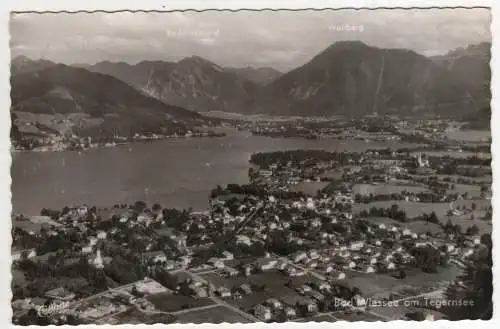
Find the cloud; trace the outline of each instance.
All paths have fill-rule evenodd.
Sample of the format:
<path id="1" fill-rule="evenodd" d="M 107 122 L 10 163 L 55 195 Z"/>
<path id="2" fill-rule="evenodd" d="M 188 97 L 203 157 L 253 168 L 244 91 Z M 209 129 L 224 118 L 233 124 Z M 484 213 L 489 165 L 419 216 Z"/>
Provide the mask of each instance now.
<path id="1" fill-rule="evenodd" d="M 491 14 L 487 9 L 453 9 L 401 10 L 362 10 L 283 12 L 223 12 L 127 13 L 35 14 L 13 14 L 10 21 L 11 47 L 13 55 L 23 54 L 35 58 L 43 57 L 68 64 L 78 62 L 92 63 L 103 60 L 137 62 L 143 60 L 177 60 L 187 56 L 197 55 L 209 59 L 222 66 L 271 66 L 281 70 L 288 70 L 301 65 L 336 41 L 345 40 L 359 40 L 374 46 L 386 48 L 408 48 L 427 55 L 441 54 L 456 48 L 491 40 L 490 26 Z"/>

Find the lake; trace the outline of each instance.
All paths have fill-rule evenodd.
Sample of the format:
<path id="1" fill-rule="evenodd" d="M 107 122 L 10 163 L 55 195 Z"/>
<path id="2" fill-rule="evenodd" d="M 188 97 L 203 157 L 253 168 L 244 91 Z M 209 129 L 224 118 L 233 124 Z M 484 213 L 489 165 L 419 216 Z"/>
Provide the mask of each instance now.
<path id="1" fill-rule="evenodd" d="M 111 206 L 116 203 L 132 203 L 138 200 L 143 200 L 150 204 L 157 202 L 165 207 L 192 208 L 200 211 L 207 207 L 209 194 L 212 188 L 230 183 L 248 183 L 248 161 L 252 153 L 296 149 L 322 149 L 330 151 L 361 151 L 371 148 L 394 148 L 411 147 L 411 144 L 393 143 L 375 143 L 356 140 L 349 141 L 272 138 L 261 136 L 253 136 L 249 133 L 229 130 L 226 137 L 213 138 L 172 139 L 150 142 L 128 144 L 112 148 L 99 149 L 82 152 L 29 152 L 13 153 L 11 174 L 12 178 L 12 201 L 14 213 L 23 213 L 27 215 L 39 214 L 42 207 L 60 209 L 66 205 L 86 204 L 100 206 Z"/>

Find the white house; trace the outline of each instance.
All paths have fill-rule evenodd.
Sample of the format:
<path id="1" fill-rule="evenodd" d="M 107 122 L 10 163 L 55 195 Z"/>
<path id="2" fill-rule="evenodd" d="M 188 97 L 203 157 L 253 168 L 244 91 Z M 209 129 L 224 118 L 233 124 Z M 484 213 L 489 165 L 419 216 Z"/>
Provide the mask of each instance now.
<path id="1" fill-rule="evenodd" d="M 225 266 L 224 261 L 218 258 L 212 257 L 206 262 L 209 264 L 215 267 L 216 268 L 224 268 Z"/>
<path id="2" fill-rule="evenodd" d="M 227 288 L 223 286 L 222 286 L 217 289 L 217 293 L 218 293 L 220 297 L 225 298 L 231 297 L 231 291 Z"/>
<path id="3" fill-rule="evenodd" d="M 265 304 L 275 309 L 281 309 L 283 305 L 282 305 L 281 301 L 278 300 L 274 298 L 269 298 L 271 299 L 266 300 Z"/>
<path id="4" fill-rule="evenodd" d="M 271 319 L 272 315 L 271 309 L 270 308 L 260 304 L 256 306 L 255 305 L 254 312 L 255 316 L 259 319 L 263 321 L 268 321 Z"/>

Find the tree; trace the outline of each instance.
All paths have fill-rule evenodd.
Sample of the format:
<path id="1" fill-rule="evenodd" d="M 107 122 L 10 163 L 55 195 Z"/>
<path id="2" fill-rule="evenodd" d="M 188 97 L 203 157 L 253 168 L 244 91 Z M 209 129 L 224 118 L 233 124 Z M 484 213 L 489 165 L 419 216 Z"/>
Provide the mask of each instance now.
<path id="1" fill-rule="evenodd" d="M 156 213 L 161 211 L 162 207 L 160 204 L 156 203 L 152 206 L 153 213 L 154 212 Z"/>
<path id="2" fill-rule="evenodd" d="M 136 213 L 141 213 L 145 210 L 147 206 L 146 202 L 142 201 L 136 201 L 133 208 Z"/>
<path id="3" fill-rule="evenodd" d="M 467 229 L 466 234 L 469 235 L 477 235 L 479 233 L 479 229 L 477 225 L 475 224 L 471 226 Z"/>
<path id="4" fill-rule="evenodd" d="M 460 288 L 455 285 L 450 285 L 446 292 L 447 298 L 451 300 L 467 300 L 472 301 L 472 305 L 460 307 L 447 307 L 444 310 L 450 320 L 462 320 L 466 319 L 477 320 L 475 319 L 487 320 L 491 319 L 493 312 L 493 299 L 492 301 L 493 286 L 492 282 L 493 278 L 492 269 L 493 262 L 492 255 L 492 246 L 491 235 L 485 233 L 481 238 L 481 242 L 487 251 L 485 257 L 479 257 L 472 263 L 468 265 L 459 279 L 463 282 L 465 288 Z"/>

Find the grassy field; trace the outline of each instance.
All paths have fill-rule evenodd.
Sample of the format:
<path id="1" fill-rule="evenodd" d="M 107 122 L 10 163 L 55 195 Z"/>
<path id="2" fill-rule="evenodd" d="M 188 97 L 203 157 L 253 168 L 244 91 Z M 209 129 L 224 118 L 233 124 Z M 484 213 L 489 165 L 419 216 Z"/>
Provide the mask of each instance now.
<path id="1" fill-rule="evenodd" d="M 315 196 L 319 190 L 321 190 L 328 185 L 328 182 L 302 182 L 300 183 L 295 185 L 291 185 L 290 188 L 291 191 L 302 192 L 308 195 L 310 195 Z"/>
<path id="2" fill-rule="evenodd" d="M 383 224 L 387 226 L 392 225 L 396 225 L 400 226 L 402 223 L 387 217 L 369 217 L 365 219 L 371 223 L 379 225 L 379 224 Z"/>
<path id="3" fill-rule="evenodd" d="M 374 295 L 383 294 L 387 294 L 387 292 L 400 292 L 409 289 L 415 289 L 430 288 L 435 286 L 440 282 L 454 280 L 457 276 L 461 274 L 461 270 L 454 266 L 447 267 L 441 267 L 438 269 L 438 273 L 426 273 L 419 269 L 410 270 L 406 271 L 407 277 L 403 280 L 397 279 L 387 274 L 368 274 L 346 279 L 350 284 L 359 288 L 364 295 L 369 297 Z"/>
<path id="4" fill-rule="evenodd" d="M 481 187 L 478 185 L 457 184 L 455 184 L 455 189 L 450 189 L 446 192 L 450 194 L 454 193 L 458 193 L 462 194 L 467 192 L 470 197 L 475 198 L 480 198 L 481 194 Z"/>
<path id="5" fill-rule="evenodd" d="M 463 233 L 470 226 L 474 224 L 478 226 L 481 233 L 492 233 L 492 227 L 491 222 L 481 220 L 486 214 L 484 207 L 488 207 L 492 204 L 490 200 L 460 200 L 454 203 L 454 207 L 462 208 L 464 206 L 471 211 L 472 203 L 476 203 L 476 211 L 460 216 L 454 216 L 448 217 L 447 213 L 450 208 L 449 203 L 418 203 L 399 201 L 383 201 L 366 204 L 355 204 L 353 207 L 353 212 L 358 213 L 363 210 L 369 211 L 370 207 L 385 208 L 389 208 L 395 203 L 399 208 L 405 210 L 409 218 L 411 218 L 434 211 L 441 222 L 445 223 L 450 219 L 453 224 L 457 224 L 462 227 Z M 404 223 L 400 223 L 389 218 L 380 217 L 368 218 L 367 220 L 378 224 L 382 223 L 389 225 L 400 224 L 400 226 L 408 228 L 416 233 L 433 232 L 437 232 L 442 229 L 436 224 L 419 221 Z M 475 219 L 473 222 L 470 219 L 473 213 Z"/>
<path id="6" fill-rule="evenodd" d="M 182 323 L 192 323 L 196 324 L 209 323 L 220 323 L 224 322 L 233 323 L 250 323 L 250 321 L 239 314 L 223 306 L 203 310 L 195 311 L 185 313 L 177 316 L 177 322 Z"/>
<path id="7" fill-rule="evenodd" d="M 120 313 L 109 318 L 105 319 L 105 324 L 146 324 L 161 323 L 166 324 L 173 323 L 175 317 L 170 315 L 162 314 L 146 314 L 137 310 L 134 306 L 128 310 L 124 312 Z"/>
<path id="8" fill-rule="evenodd" d="M 454 217 L 451 218 L 451 222 L 455 225 L 457 224 L 461 226 L 463 234 L 464 233 L 465 233 L 468 227 L 472 226 L 473 225 L 477 225 L 479 229 L 479 234 L 488 233 L 492 233 L 492 224 L 491 226 L 492 221 L 485 221 L 478 218 L 477 216 L 475 220 L 470 220 L 470 215 L 464 215 L 466 216 Z"/>
<path id="9" fill-rule="evenodd" d="M 446 133 L 446 135 L 449 139 L 461 141 L 478 142 L 485 141 L 487 142 L 491 136 L 491 131 L 487 130 L 459 130 L 455 131 L 450 131 Z"/>
<path id="10" fill-rule="evenodd" d="M 343 172 L 340 168 L 338 169 L 332 169 L 325 172 L 321 175 L 320 176 L 327 179 L 331 179 L 338 180 L 342 179 L 343 173 Z"/>
<path id="11" fill-rule="evenodd" d="M 418 234 L 430 232 L 434 234 L 435 233 L 441 232 L 442 230 L 441 226 L 437 224 L 423 221 L 414 221 L 402 224 L 402 228 L 403 227 L 410 229 L 413 233 L 417 233 Z"/>
<path id="12" fill-rule="evenodd" d="M 402 185 L 388 184 L 375 185 L 367 184 L 356 184 L 353 188 L 353 193 L 357 194 L 366 195 L 374 194 L 375 195 L 385 195 L 395 193 L 400 193 L 404 191 L 415 193 L 425 192 L 429 189 L 419 186 Z"/>
<path id="13" fill-rule="evenodd" d="M 484 183 L 490 183 L 490 185 L 492 181 L 492 177 L 493 176 L 489 175 L 478 177 L 471 177 L 460 175 L 452 175 L 438 174 L 440 175 L 435 175 L 439 178 L 438 179 L 442 180 L 446 178 L 449 178 L 455 181 L 461 178 L 462 179 L 471 180 L 475 183 L 479 184 Z"/>
<path id="14" fill-rule="evenodd" d="M 317 279 L 309 275 L 301 276 L 303 277 L 290 278 L 277 271 L 267 271 L 267 272 L 256 274 L 249 277 L 240 276 L 231 278 L 227 278 L 213 273 L 204 274 L 203 277 L 212 283 L 217 287 L 224 286 L 230 289 L 234 286 L 246 283 L 253 285 L 260 286 L 265 285 L 267 289 L 264 291 L 254 290 L 252 294 L 246 295 L 241 299 L 235 301 L 229 299 L 227 303 L 231 303 L 240 308 L 247 310 L 256 305 L 270 298 L 276 298 L 290 305 L 294 305 L 299 300 L 303 299 L 304 297 L 300 295 L 294 290 L 286 286 L 286 284 L 291 278 L 292 284 L 297 285 L 317 281 Z"/>
<path id="15" fill-rule="evenodd" d="M 471 215 L 471 213 L 466 214 L 462 216 L 455 216 L 451 217 L 452 223 L 460 225 L 464 231 L 470 226 L 475 224 L 479 227 L 480 233 L 492 233 L 492 221 L 483 221 L 482 219 L 486 213 L 486 209 L 491 206 L 491 200 L 460 200 L 455 202 L 455 206 L 461 208 L 464 206 L 468 209 L 472 209 L 472 203 L 476 204 L 476 209 Z M 473 214 L 475 219 L 474 222 L 470 220 L 472 214 Z"/>
<path id="16" fill-rule="evenodd" d="M 418 234 L 423 233 L 430 232 L 434 233 L 439 232 L 442 230 L 438 224 L 421 221 L 414 221 L 403 223 L 392 219 L 387 217 L 368 217 L 366 221 L 376 224 L 385 224 L 387 227 L 392 225 L 410 229 L 413 232 Z"/>
<path id="17" fill-rule="evenodd" d="M 448 203 L 428 203 L 397 201 L 378 201 L 367 204 L 355 204 L 353 207 L 353 212 L 358 213 L 364 210 L 369 211 L 371 207 L 382 208 L 391 208 L 393 204 L 398 205 L 399 209 L 405 210 L 408 218 L 411 218 L 419 216 L 425 213 L 430 213 L 434 211 L 438 217 L 438 218 L 443 219 L 450 208 Z"/>
<path id="18" fill-rule="evenodd" d="M 155 306 L 155 308 L 161 311 L 168 312 L 172 312 L 179 311 L 185 309 L 203 306 L 214 304 L 212 300 L 208 298 L 204 298 L 196 299 L 190 296 L 178 295 L 167 293 L 158 293 L 160 294 L 151 295 L 147 297 Z"/>
<path id="19" fill-rule="evenodd" d="M 491 158 L 491 154 L 485 153 L 478 153 L 463 151 L 465 152 L 453 151 L 424 151 L 420 152 L 421 151 L 417 152 L 412 152 L 411 155 L 415 156 L 419 153 L 420 153 L 424 154 L 428 156 L 443 157 L 448 156 L 454 158 L 466 158 L 474 156 L 485 159 Z"/>

